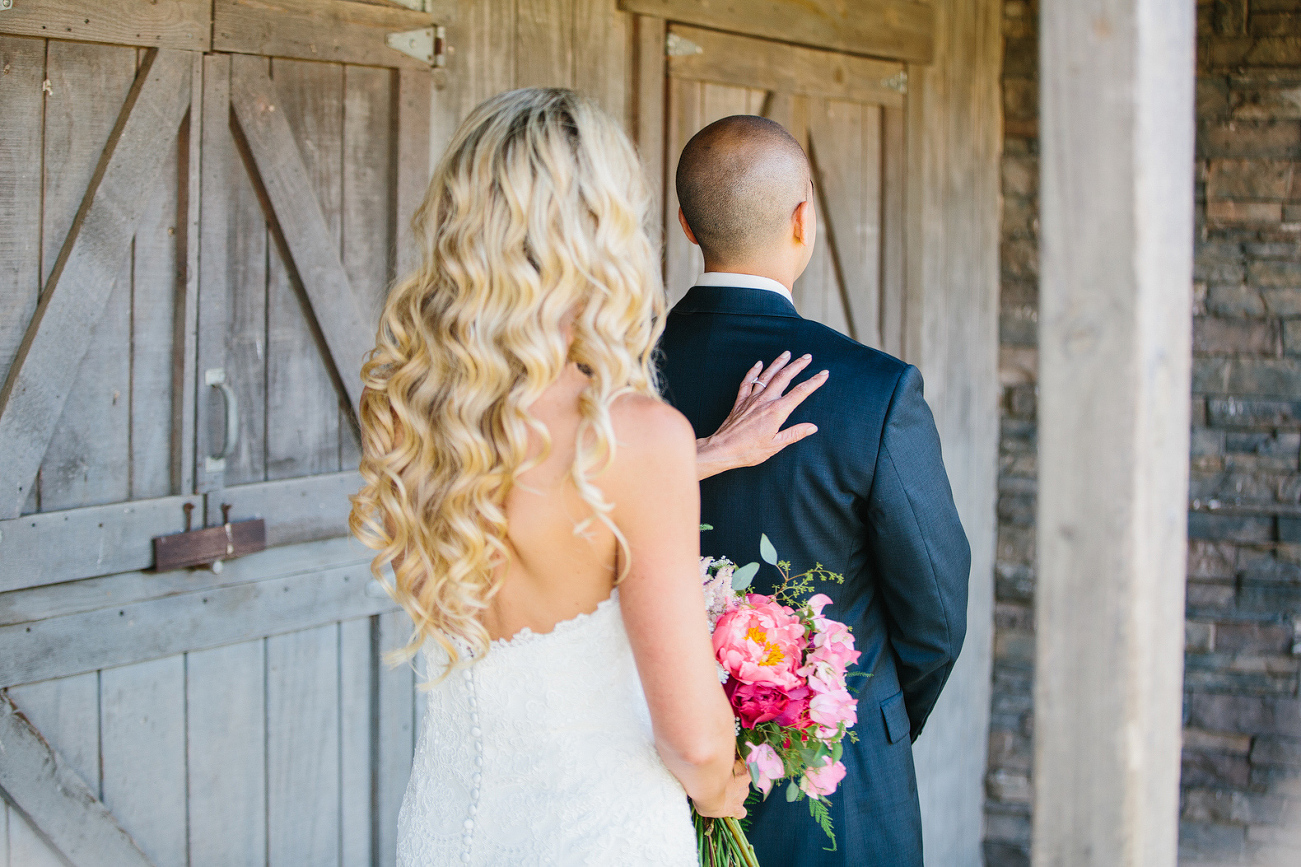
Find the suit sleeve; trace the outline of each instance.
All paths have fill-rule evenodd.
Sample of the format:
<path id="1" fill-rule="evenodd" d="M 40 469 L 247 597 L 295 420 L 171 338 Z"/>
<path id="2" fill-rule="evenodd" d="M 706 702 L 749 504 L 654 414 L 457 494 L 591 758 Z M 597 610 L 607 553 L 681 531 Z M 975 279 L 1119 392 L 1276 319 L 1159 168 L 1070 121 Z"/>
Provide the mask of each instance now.
<path id="1" fill-rule="evenodd" d="M 872 484 L 865 511 L 869 547 L 877 575 L 913 739 L 918 736 L 952 670 L 965 638 L 970 556 L 969 544 L 961 525 L 943 462 L 937 428 L 923 396 L 922 377 L 915 367 L 908 366 L 897 383 L 886 418 Z"/>

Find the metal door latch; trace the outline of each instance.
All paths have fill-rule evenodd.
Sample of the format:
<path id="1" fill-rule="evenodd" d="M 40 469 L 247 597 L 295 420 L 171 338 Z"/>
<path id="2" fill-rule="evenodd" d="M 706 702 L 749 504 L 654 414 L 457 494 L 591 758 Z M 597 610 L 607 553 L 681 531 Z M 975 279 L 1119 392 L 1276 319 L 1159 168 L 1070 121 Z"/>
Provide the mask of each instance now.
<path id="1" fill-rule="evenodd" d="M 387 34 L 386 44 L 391 48 L 428 64 L 434 68 L 442 68 L 446 66 L 446 26 L 433 26 L 431 27 Z"/>

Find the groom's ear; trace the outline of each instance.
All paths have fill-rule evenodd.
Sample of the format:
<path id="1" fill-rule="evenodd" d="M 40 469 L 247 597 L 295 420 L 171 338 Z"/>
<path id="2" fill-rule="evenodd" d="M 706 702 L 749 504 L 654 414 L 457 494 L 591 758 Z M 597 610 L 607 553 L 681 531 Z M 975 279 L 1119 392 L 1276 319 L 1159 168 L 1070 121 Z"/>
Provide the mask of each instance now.
<path id="1" fill-rule="evenodd" d="M 816 218 L 812 195 L 796 207 L 792 217 L 793 238 L 800 246 L 811 246 L 814 242 L 816 230 Z"/>
<path id="2" fill-rule="evenodd" d="M 688 240 L 694 245 L 699 246 L 699 243 L 688 223 L 681 207 L 678 208 L 678 216 L 679 222 Z"/>

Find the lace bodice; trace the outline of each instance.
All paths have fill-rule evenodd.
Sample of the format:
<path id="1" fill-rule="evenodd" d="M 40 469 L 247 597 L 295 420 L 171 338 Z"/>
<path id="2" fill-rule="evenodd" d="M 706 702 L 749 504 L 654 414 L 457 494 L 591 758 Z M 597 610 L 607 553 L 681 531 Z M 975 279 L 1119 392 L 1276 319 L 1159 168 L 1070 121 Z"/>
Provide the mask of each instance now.
<path id="1" fill-rule="evenodd" d="M 410 779 L 399 817 L 398 867 L 428 867 L 451 864 L 500 865 L 697 865 L 694 837 L 685 792 L 659 759 L 653 743 L 649 714 L 623 624 L 616 592 L 592 613 L 562 622 L 546 635 L 524 630 L 509 641 L 497 640 L 483 659 L 456 669 L 429 692 Z M 425 650 L 430 672 L 442 671 L 447 657 L 430 641 Z"/>

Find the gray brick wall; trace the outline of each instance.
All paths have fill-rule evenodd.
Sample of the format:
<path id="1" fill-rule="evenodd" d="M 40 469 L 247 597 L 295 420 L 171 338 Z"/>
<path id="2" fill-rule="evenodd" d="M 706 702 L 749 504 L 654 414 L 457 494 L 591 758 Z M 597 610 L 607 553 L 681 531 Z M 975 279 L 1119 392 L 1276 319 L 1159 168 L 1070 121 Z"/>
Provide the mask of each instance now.
<path id="1" fill-rule="evenodd" d="M 1301 108 L 1301 0 L 1198 0 L 1198 51 L 1194 356 L 1180 864 L 1189 867 L 1240 865 L 1301 865 L 1301 542 Z M 986 793 L 986 860 L 989 867 L 1028 865 L 1033 782 L 1034 520 L 1036 484 L 1037 140 L 1037 0 L 1005 0 L 1003 224 L 1000 338 L 1003 397 L 1000 454 L 993 700 Z"/>

